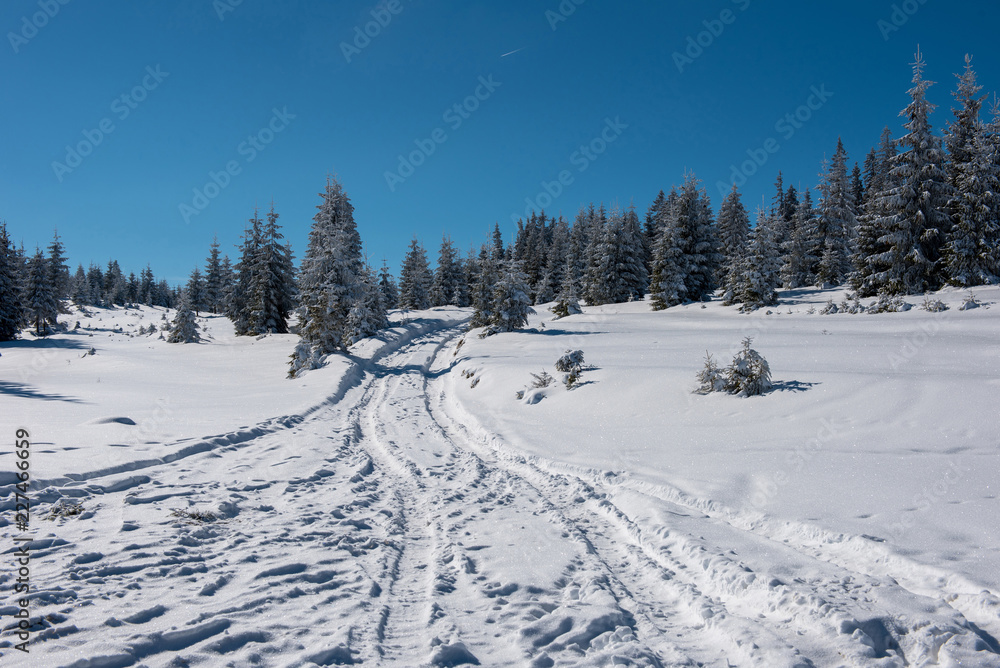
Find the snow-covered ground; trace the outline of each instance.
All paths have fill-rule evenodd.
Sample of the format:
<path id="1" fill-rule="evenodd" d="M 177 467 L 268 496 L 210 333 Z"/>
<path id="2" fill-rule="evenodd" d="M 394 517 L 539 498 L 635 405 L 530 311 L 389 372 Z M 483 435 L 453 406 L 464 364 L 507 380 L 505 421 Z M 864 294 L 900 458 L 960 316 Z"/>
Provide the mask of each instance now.
<path id="1" fill-rule="evenodd" d="M 540 309 L 526 331 L 480 339 L 463 331 L 464 309 L 440 309 L 395 316 L 396 327 L 295 381 L 283 378 L 295 337 L 237 338 L 224 318 L 204 318 L 205 343 L 180 345 L 134 334 L 140 325 L 162 324 L 163 309 L 92 309 L 73 333 L 0 345 L 0 407 L 9 443 L 18 426 L 32 435 L 31 655 L 16 650 L 14 457 L 10 448 L 0 453 L 0 554 L 0 663 L 37 666 L 224 665 L 242 666 L 417 665 L 1000 666 L 1000 503 L 997 498 L 1000 433 L 1000 288 L 981 288 L 979 309 L 957 310 L 967 291 L 942 291 L 948 311 L 822 315 L 817 311 L 840 291 L 783 292 L 781 306 L 745 316 L 716 302 L 652 313 L 644 303 L 598 307 L 558 321 Z M 706 350 L 726 364 L 745 335 L 770 363 L 776 388 L 760 398 L 693 393 Z M 587 366 L 577 387 L 567 390 L 553 364 L 566 350 L 583 350 Z M 556 379 L 547 389 L 528 389 L 542 369 Z M 79 513 L 53 518 L 51 510 L 79 504 Z"/>

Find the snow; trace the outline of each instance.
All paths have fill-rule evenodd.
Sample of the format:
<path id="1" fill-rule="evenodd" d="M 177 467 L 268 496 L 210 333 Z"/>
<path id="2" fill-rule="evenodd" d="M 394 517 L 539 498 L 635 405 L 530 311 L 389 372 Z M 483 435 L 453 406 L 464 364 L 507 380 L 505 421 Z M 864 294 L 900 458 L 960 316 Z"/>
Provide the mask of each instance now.
<path id="1" fill-rule="evenodd" d="M 782 290 L 780 306 L 744 315 L 715 301 L 652 312 L 647 302 L 590 307 L 558 321 L 540 305 L 524 330 L 481 338 L 463 331 L 470 309 L 441 308 L 393 315 L 393 327 L 295 379 L 284 379 L 296 336 L 236 337 L 227 319 L 201 315 L 202 343 L 180 345 L 129 333 L 174 315 L 163 308 L 96 309 L 60 318 L 82 326 L 74 332 L 0 345 L 0 405 L 8 433 L 23 425 L 32 435 L 31 655 L 16 651 L 14 569 L 0 567 L 0 653 L 4 665 L 99 666 L 159 665 L 639 666 L 1000 666 L 1000 530 L 997 482 L 1000 288 L 975 288 L 981 308 L 959 311 L 968 291 L 944 290 L 935 295 L 949 310 L 904 312 L 819 314 L 827 300 L 843 301 L 843 290 Z M 770 365 L 774 388 L 760 397 L 694 393 L 706 350 L 725 367 L 748 335 Z M 14 561 L 13 454 L 0 452 L 0 501 L 4 562 Z M 554 362 L 575 349 L 586 359 L 578 384 L 568 390 Z M 543 369 L 556 379 L 546 388 L 530 388 Z"/>

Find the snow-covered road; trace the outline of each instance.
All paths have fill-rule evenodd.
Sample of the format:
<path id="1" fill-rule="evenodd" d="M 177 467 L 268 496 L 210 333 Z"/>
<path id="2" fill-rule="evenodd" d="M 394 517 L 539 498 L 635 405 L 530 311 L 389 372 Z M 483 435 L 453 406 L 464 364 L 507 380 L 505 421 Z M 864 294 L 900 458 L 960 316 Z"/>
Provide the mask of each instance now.
<path id="1" fill-rule="evenodd" d="M 49 542 L 36 542 L 32 556 L 37 581 L 46 583 L 31 612 L 44 620 L 33 634 L 31 656 L 1 648 L 4 665 L 84 666 L 177 665 L 290 666 L 309 665 L 668 666 L 810 666 L 999 665 L 997 640 L 972 622 L 976 603 L 949 589 L 949 573 L 892 558 L 877 541 L 793 525 L 759 522 L 721 505 L 631 479 L 626 473 L 584 469 L 524 455 L 515 443 L 485 429 L 452 393 L 455 345 L 462 330 L 452 325 L 428 331 L 358 365 L 343 393 L 308 412 L 272 419 L 239 431 L 176 443 L 164 457 L 34 483 L 36 503 L 82 502 L 86 513 L 53 521 Z"/>

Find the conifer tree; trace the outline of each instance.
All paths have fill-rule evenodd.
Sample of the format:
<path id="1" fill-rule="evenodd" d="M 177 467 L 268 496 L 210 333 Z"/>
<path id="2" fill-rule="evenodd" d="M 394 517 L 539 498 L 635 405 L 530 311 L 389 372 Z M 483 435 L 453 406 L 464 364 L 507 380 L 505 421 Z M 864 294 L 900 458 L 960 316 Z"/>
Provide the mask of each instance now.
<path id="1" fill-rule="evenodd" d="M 240 247 L 240 259 L 234 268 L 235 282 L 227 315 L 234 323 L 235 333 L 239 336 L 256 335 L 262 332 L 262 313 L 256 300 L 255 290 L 258 286 L 256 280 L 258 263 L 263 243 L 263 222 L 259 217 L 258 211 L 255 206 L 253 216 L 249 221 L 249 226 L 245 228 Z"/>
<path id="2" fill-rule="evenodd" d="M 779 275 L 780 259 L 778 241 L 774 227 L 776 218 L 775 214 L 768 215 L 764 210 L 760 208 L 756 227 L 753 231 L 748 251 L 740 263 L 734 288 L 734 302 L 742 303 L 741 310 L 747 311 L 777 304 L 777 289 L 780 279 Z"/>
<path id="3" fill-rule="evenodd" d="M 804 195 L 795 212 L 790 236 L 782 245 L 784 260 L 780 271 L 782 285 L 787 289 L 803 287 L 815 283 L 814 269 L 819 259 L 811 253 L 816 246 L 815 240 L 818 235 L 810 190 L 806 189 Z"/>
<path id="4" fill-rule="evenodd" d="M 349 318 L 351 310 L 362 296 L 361 274 L 364 268 L 361 253 L 361 240 L 353 216 L 353 208 L 339 181 L 329 176 L 309 237 L 309 243 L 301 265 L 299 285 L 300 305 L 298 309 L 300 341 L 291 357 L 289 376 L 296 376 L 301 370 L 316 367 L 325 355 L 345 349 L 350 345 L 355 335 Z"/>
<path id="5" fill-rule="evenodd" d="M 177 311 L 171 325 L 170 331 L 166 340 L 170 343 L 196 343 L 200 341 L 199 329 L 196 320 L 195 314 L 192 310 L 190 300 L 186 292 L 181 296 Z"/>
<path id="6" fill-rule="evenodd" d="M 205 308 L 206 296 L 205 281 L 199 269 L 195 268 L 191 273 L 186 288 L 186 294 L 188 298 L 188 305 L 196 314 Z"/>
<path id="7" fill-rule="evenodd" d="M 889 249 L 884 240 L 885 232 L 880 225 L 889 213 L 885 197 L 888 192 L 890 173 L 894 159 L 897 154 L 896 143 L 893 139 L 890 131 L 887 127 L 882 130 L 879 146 L 871 150 L 865 161 L 865 195 L 858 219 L 857 236 L 852 260 L 853 268 L 849 280 L 851 286 L 859 296 L 872 296 L 878 292 L 879 286 L 874 279 L 879 259 Z"/>
<path id="8" fill-rule="evenodd" d="M 89 284 L 82 264 L 78 264 L 77 269 L 71 282 L 71 298 L 74 304 L 82 306 L 91 304 L 90 297 Z M 137 297 L 137 301 L 140 301 Z"/>
<path id="9" fill-rule="evenodd" d="M 949 155 L 948 179 L 953 191 L 948 210 L 951 217 L 951 227 L 943 252 L 943 268 L 948 281 L 954 285 L 963 287 L 994 282 L 997 278 L 993 261 L 995 236 L 989 229 L 994 218 L 995 195 L 991 188 L 989 173 L 991 166 L 988 141 L 979 115 L 984 96 L 978 95 L 982 87 L 977 84 L 970 56 L 966 55 L 964 73 L 960 76 L 957 91 L 953 94 L 959 105 L 954 111 L 955 119 L 949 127 L 945 140 Z"/>
<path id="10" fill-rule="evenodd" d="M 551 301 L 561 292 L 566 272 L 570 270 L 572 282 L 572 267 L 568 267 L 567 261 L 569 257 L 571 240 L 571 234 L 569 226 L 566 220 L 561 215 L 553 225 L 551 242 L 548 248 L 544 272 L 535 296 L 535 303 L 543 303 Z"/>
<path id="11" fill-rule="evenodd" d="M 219 243 L 215 237 L 210 247 L 210 254 L 206 261 L 204 276 L 205 282 L 205 292 L 204 296 L 205 308 L 212 313 L 217 314 L 223 312 L 225 299 Z"/>
<path id="12" fill-rule="evenodd" d="M 621 218 L 620 225 L 621 232 L 617 236 L 619 243 L 616 256 L 616 270 L 620 278 L 621 292 L 615 296 L 615 301 L 638 301 L 644 298 L 648 287 L 649 281 L 646 263 L 646 249 L 643 232 L 633 204 L 624 213 Z"/>
<path id="13" fill-rule="evenodd" d="M 69 286 L 70 278 L 63 245 L 59 238 L 58 232 L 56 230 L 53 240 L 48 247 L 48 255 L 47 262 L 50 275 L 49 280 L 60 313 L 69 313 L 61 301 L 69 298 Z"/>
<path id="14" fill-rule="evenodd" d="M 383 259 L 383 263 L 379 273 L 378 284 L 379 289 L 382 294 L 383 304 L 386 309 L 394 309 L 398 307 L 398 299 L 399 301 L 398 288 L 395 279 L 390 272 L 385 259 Z"/>
<path id="15" fill-rule="evenodd" d="M 719 241 L 719 251 L 722 257 L 719 269 L 718 282 L 727 285 L 739 259 L 745 250 L 750 234 L 749 218 L 737 188 L 734 184 L 732 189 L 721 204 L 717 220 L 717 226 Z"/>
<path id="16" fill-rule="evenodd" d="M 877 207 L 884 212 L 874 223 L 883 233 L 878 242 L 887 249 L 870 258 L 871 268 L 870 286 L 878 292 L 886 294 L 920 294 L 941 285 L 939 266 L 941 251 L 949 225 L 947 206 L 952 194 L 944 169 L 945 158 L 938 139 L 932 132 L 929 116 L 934 107 L 926 98 L 927 89 L 934 83 L 923 79 L 924 61 L 918 49 L 913 67 L 913 85 L 909 92 L 913 101 L 900 114 L 908 119 L 904 126 L 909 132 L 897 141 L 904 149 L 894 157 L 886 188 L 878 199 Z"/>
<path id="17" fill-rule="evenodd" d="M 502 261 L 494 258 L 488 247 L 484 245 L 481 250 L 476 266 L 476 276 L 470 297 L 473 310 L 469 328 L 486 327 L 493 322 L 495 313 L 493 297 L 493 289 L 499 280 L 503 265 Z"/>
<path id="18" fill-rule="evenodd" d="M 29 325 L 34 327 L 36 336 L 41 336 L 49 332 L 49 326 L 56 324 L 59 311 L 54 291 L 50 282 L 51 274 L 48 268 L 48 263 L 41 250 L 37 248 L 35 253 L 29 260 L 25 277 L 22 301 L 24 309 L 24 314 Z"/>
<path id="19" fill-rule="evenodd" d="M 267 221 L 263 226 L 251 273 L 251 288 L 248 297 L 248 306 L 251 313 L 250 319 L 257 329 L 252 334 L 269 333 L 288 333 L 288 319 L 295 306 L 295 282 L 292 252 L 289 245 L 280 243 L 283 238 L 277 221 L 279 217 L 272 202 L 271 208 L 267 216 Z"/>
<path id="20" fill-rule="evenodd" d="M 0 341 L 8 341 L 16 339 L 24 318 L 20 286 L 21 281 L 19 261 L 10 240 L 5 223 L 0 222 Z"/>
<path id="21" fill-rule="evenodd" d="M 384 297 L 380 289 L 375 275 L 369 266 L 364 265 L 360 276 L 361 286 L 360 297 L 353 306 L 349 314 L 349 321 L 352 339 L 352 344 L 368 337 L 389 326 Z"/>
<path id="22" fill-rule="evenodd" d="M 409 249 L 404 259 L 400 274 L 399 295 L 399 302 L 400 308 L 412 310 L 422 310 L 430 307 L 430 292 L 433 278 L 428 263 L 426 252 L 415 237 L 411 241 Z"/>
<path id="23" fill-rule="evenodd" d="M 814 251 L 819 258 L 817 270 L 817 282 L 821 285 L 838 285 L 846 279 L 851 269 L 850 257 L 852 252 L 851 241 L 856 231 L 856 212 L 847 167 L 847 155 L 842 142 L 838 137 L 837 148 L 828 168 L 823 175 L 819 186 L 820 196 L 817 220 L 819 246 Z"/>
<path id="24" fill-rule="evenodd" d="M 511 332 L 522 328 L 527 324 L 528 316 L 534 312 L 530 305 L 531 301 L 528 292 L 527 278 L 518 262 L 511 261 L 501 274 L 500 279 L 493 288 L 493 311 L 490 323 L 489 332 Z"/>
<path id="25" fill-rule="evenodd" d="M 430 293 L 430 306 L 460 305 L 463 300 L 462 290 L 463 276 L 461 261 L 450 237 L 444 236 L 439 253 L 437 267 L 433 277 Z"/>

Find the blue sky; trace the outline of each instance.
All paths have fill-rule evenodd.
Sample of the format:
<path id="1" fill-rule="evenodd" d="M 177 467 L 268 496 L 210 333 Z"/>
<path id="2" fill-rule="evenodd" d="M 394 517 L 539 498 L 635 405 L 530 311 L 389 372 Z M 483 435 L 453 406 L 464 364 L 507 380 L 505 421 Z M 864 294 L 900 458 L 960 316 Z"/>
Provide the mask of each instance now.
<path id="1" fill-rule="evenodd" d="M 593 201 L 647 209 L 658 192 L 682 181 L 686 169 L 695 171 L 719 208 L 719 184 L 754 155 L 762 164 L 741 189 L 748 206 L 770 197 L 779 168 L 790 185 L 814 187 L 822 162 L 842 135 L 851 160 L 861 161 L 886 124 L 898 135 L 917 43 L 926 56 L 937 130 L 950 117 L 955 74 L 971 52 L 985 93 L 1000 89 L 996 3 L 934 1 L 813 3 L 753 0 L 697 2 L 613 2 L 570 0 L 483 2 L 266 0 L 6 0 L 0 5 L 3 145 L 0 155 L 0 216 L 17 242 L 45 246 L 57 227 L 73 264 L 117 260 L 127 272 L 151 265 L 156 275 L 177 283 L 203 263 L 215 235 L 230 257 L 255 204 L 266 211 L 272 200 L 299 260 L 327 173 L 336 173 L 354 203 L 356 218 L 370 261 L 397 269 L 410 239 L 416 234 L 434 259 L 443 234 L 449 234 L 463 254 L 498 221 L 509 240 L 529 200 L 571 220 L 581 205 Z M 803 121 L 778 123 L 796 112 Z"/>

